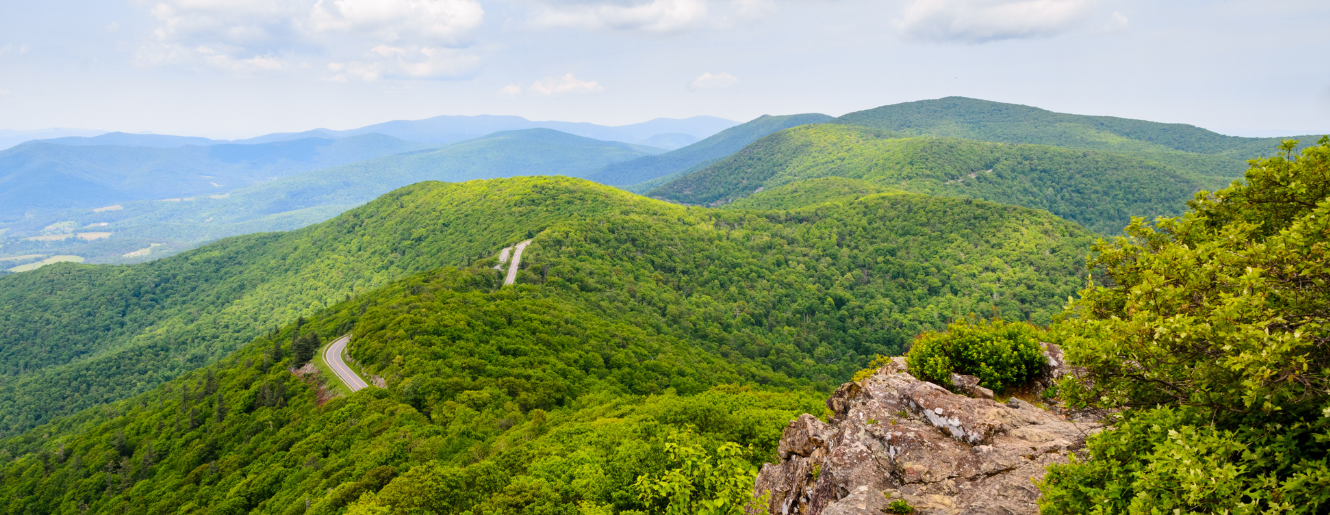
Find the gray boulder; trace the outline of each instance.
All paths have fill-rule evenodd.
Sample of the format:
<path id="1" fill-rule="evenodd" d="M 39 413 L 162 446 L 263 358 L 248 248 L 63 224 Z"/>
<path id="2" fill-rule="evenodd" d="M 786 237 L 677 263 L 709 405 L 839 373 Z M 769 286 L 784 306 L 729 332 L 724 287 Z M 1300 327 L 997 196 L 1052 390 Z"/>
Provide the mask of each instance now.
<path id="1" fill-rule="evenodd" d="M 770 495 L 765 513 L 816 515 L 881 515 L 892 499 L 906 499 L 919 515 L 942 514 L 1036 514 L 1039 493 L 1033 482 L 1043 477 L 1046 465 L 1066 462 L 1069 455 L 1083 450 L 1086 436 L 1099 428 L 1098 422 L 1074 422 L 1024 402 L 1002 405 L 990 399 L 961 396 L 908 374 L 903 359 L 897 358 L 863 381 L 842 385 L 826 403 L 835 415 L 827 424 L 806 413 L 790 423 L 783 434 L 778 453 L 781 463 L 764 465 L 756 481 L 755 496 Z"/>

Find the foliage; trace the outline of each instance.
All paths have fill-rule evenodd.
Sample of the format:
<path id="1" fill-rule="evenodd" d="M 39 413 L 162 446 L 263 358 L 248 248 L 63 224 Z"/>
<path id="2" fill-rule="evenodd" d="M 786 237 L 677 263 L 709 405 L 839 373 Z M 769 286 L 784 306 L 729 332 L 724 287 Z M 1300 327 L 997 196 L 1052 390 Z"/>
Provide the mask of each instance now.
<path id="1" fill-rule="evenodd" d="M 631 194 L 562 177 L 456 184 L 424 183 L 399 190 L 323 224 L 288 233 L 251 235 L 227 240 L 176 256 L 137 266 L 53 265 L 0 278 L 0 436 L 10 435 L 61 415 L 142 392 L 181 373 L 206 365 L 272 328 L 419 271 L 475 260 L 557 220 L 596 215 L 635 200 Z"/>
<path id="2" fill-rule="evenodd" d="M 830 121 L 832 117 L 820 114 L 800 114 L 796 115 L 776 116 L 765 115 L 740 125 L 729 128 L 693 144 L 659 155 L 641 157 L 608 165 L 585 175 L 588 180 L 619 187 L 641 183 L 680 172 L 713 162 L 740 150 L 754 141 L 768 134 L 796 126 Z"/>
<path id="3" fill-rule="evenodd" d="M 912 334 L 940 326 L 957 313 L 980 312 L 1045 323 L 1079 284 L 1080 257 L 1092 240 L 1084 230 L 1044 213 L 980 202 L 899 194 L 863 198 L 853 203 L 774 212 L 726 211 L 680 207 L 568 178 L 525 178 L 457 184 L 426 183 L 403 189 L 320 225 L 285 234 L 239 238 L 140 266 L 104 267 L 57 265 L 0 279 L 1 361 L 8 369 L 0 388 L 0 428 L 11 434 L 56 416 L 146 390 L 181 373 L 205 365 L 265 331 L 411 273 L 448 264 L 493 262 L 497 249 L 540 232 L 524 257 L 519 282 L 593 294 L 597 316 L 632 317 L 639 324 L 696 344 L 727 359 L 749 359 L 774 372 L 829 387 L 849 377 L 875 354 L 899 354 Z"/>
<path id="4" fill-rule="evenodd" d="M 1230 426 L 1212 423 L 1211 414 L 1202 409 L 1162 407 L 1129 412 L 1113 429 L 1091 436 L 1087 442 L 1091 459 L 1051 467 L 1042 485 L 1041 513 L 1052 515 L 1131 513 L 1274 513 L 1307 514 L 1323 513 L 1330 505 L 1330 472 L 1324 445 L 1330 441 L 1330 419 L 1323 417 L 1313 421 L 1284 424 L 1258 420 Z"/>
<path id="5" fill-rule="evenodd" d="M 775 133 L 703 170 L 682 177 L 651 191 L 648 195 L 689 204 L 723 205 L 757 192 L 812 178 L 839 177 L 863 180 L 881 187 L 927 194 L 980 199 L 1046 210 L 1103 234 L 1116 233 L 1130 221 L 1130 215 L 1154 216 L 1179 213 L 1193 193 L 1218 181 L 1142 159 L 1120 155 L 1043 146 L 1001 144 L 932 137 L 905 138 L 875 129 L 842 125 L 808 125 Z"/>
<path id="6" fill-rule="evenodd" d="M 891 192 L 902 192 L 862 180 L 839 177 L 823 177 L 819 178 L 797 181 L 773 188 L 756 192 L 750 196 L 741 198 L 722 207 L 726 209 L 752 209 L 756 210 L 793 209 L 831 202 L 849 202 L 868 195 Z"/>
<path id="7" fill-rule="evenodd" d="M 1224 177 L 1240 176 L 1244 170 L 1244 159 L 1275 155 L 1281 138 L 1250 138 L 1221 135 L 1198 127 L 1182 124 L 1170 124 L 1103 116 L 1091 116 L 1056 113 L 1033 107 L 958 97 L 947 98 L 897 104 L 846 114 L 834 122 L 870 127 L 906 134 L 958 138 L 1005 143 L 1050 145 L 1075 149 L 1105 151 L 1136 156 L 1205 175 Z M 1309 143 L 1317 139 L 1311 135 L 1297 138 Z"/>
<path id="8" fill-rule="evenodd" d="M 313 332 L 309 332 L 295 337 L 291 345 L 293 361 L 293 366 L 298 367 L 302 366 L 311 360 L 321 344 L 318 334 Z"/>
<path id="9" fill-rule="evenodd" d="M 1330 308 L 1330 265 L 1326 258 L 1330 208 L 1330 138 L 1296 156 L 1289 154 L 1254 162 L 1246 181 L 1211 195 L 1198 195 L 1190 212 L 1179 218 L 1157 220 L 1152 228 L 1139 219 L 1128 228 L 1129 237 L 1098 245 L 1091 265 L 1102 269 L 1109 282 L 1085 289 L 1072 308 L 1078 316 L 1063 326 L 1069 356 L 1099 377 L 1080 399 L 1113 406 L 1192 405 L 1240 415 L 1319 414 L 1319 407 L 1329 402 L 1327 370 L 1330 366 L 1330 338 L 1323 316 Z"/>
<path id="10" fill-rule="evenodd" d="M 659 498 L 645 504 L 632 487 L 640 478 L 671 478 L 666 443 L 708 450 L 742 446 L 749 468 L 774 455 L 783 424 L 798 413 L 820 409 L 820 394 L 860 368 L 870 355 L 899 352 L 909 334 L 945 323 L 950 313 L 978 311 L 1045 320 L 1079 282 L 1079 254 L 1090 247 L 1087 232 L 1044 213 L 974 201 L 896 194 L 788 211 L 723 211 L 677 206 L 566 178 L 533 178 L 465 184 L 425 184 L 408 188 L 323 225 L 295 233 L 256 238 L 235 268 L 169 282 L 178 289 L 225 285 L 229 274 L 256 273 L 245 266 L 269 266 L 251 280 L 267 288 L 363 277 L 369 264 L 390 263 L 404 271 L 458 255 L 471 265 L 419 273 L 371 289 L 364 278 L 326 308 L 287 312 L 295 322 L 267 330 L 220 362 L 119 402 L 58 419 L 3 442 L 10 461 L 0 467 L 0 500 L 15 512 L 46 513 L 88 504 L 91 511 L 282 512 L 307 503 L 312 512 L 396 512 L 641 511 L 667 508 Z M 352 366 L 389 384 L 330 401 L 326 383 L 291 374 L 299 334 L 338 335 L 350 332 Z M 506 244 L 531 236 L 515 286 L 502 287 L 493 252 Z M 129 278 L 174 263 L 193 274 L 184 258 L 233 252 L 229 242 L 151 264 L 115 269 Z M 273 295 L 254 309 L 267 315 L 290 302 Z M 193 308 L 174 293 L 153 303 Z M 53 272 L 90 274 L 88 267 L 62 266 Z M 125 434 L 124 452 L 111 450 L 118 430 Z M 32 309 L 26 297 L 11 305 Z M 125 377 L 108 370 L 109 382 Z"/>
<path id="11" fill-rule="evenodd" d="M 770 373 L 767 382 L 788 385 L 779 391 L 720 384 L 743 379 L 745 368 L 622 318 L 608 319 L 592 315 L 585 295 L 535 284 L 498 289 L 498 277 L 484 264 L 467 270 L 445 269 L 421 274 L 333 306 L 299 328 L 293 325 L 262 337 L 221 362 L 130 399 L 61 419 L 4 443 L 5 460 L 0 463 L 0 503 L 7 513 L 47 513 L 88 507 L 92 513 L 189 512 L 204 506 L 217 513 L 337 512 L 350 505 L 352 513 L 389 509 L 396 513 L 516 513 L 524 510 L 574 512 L 581 506 L 598 506 L 618 512 L 651 509 L 632 490 L 639 478 L 669 478 L 684 465 L 668 459 L 667 446 L 677 444 L 681 459 L 696 448 L 721 450 L 702 461 L 735 474 L 724 484 L 713 483 L 720 476 L 692 476 L 706 500 L 731 499 L 738 478 L 775 453 L 783 421 L 820 405 L 818 396 Z M 325 402 L 320 379 L 292 376 L 284 348 L 300 330 L 332 335 L 347 325 L 355 328 L 354 355 L 366 370 L 390 379 L 389 389 L 373 388 Z"/>
<path id="12" fill-rule="evenodd" d="M 914 512 L 914 507 L 908 503 L 905 499 L 896 499 L 891 501 L 886 508 L 887 513 L 902 515 L 907 515 Z"/>
<path id="13" fill-rule="evenodd" d="M 664 445 L 667 471 L 657 476 L 649 475 L 639 476 L 633 486 L 648 512 L 669 515 L 736 515 L 745 513 L 747 507 L 765 505 L 753 498 L 753 484 L 758 471 L 744 456 L 747 450 L 732 442 L 728 442 L 716 448 L 714 453 L 689 442 L 691 435 L 685 434 L 673 438 Z"/>
<path id="14" fill-rule="evenodd" d="M 1086 368 L 1090 382 L 1064 380 L 1059 393 L 1072 401 L 1108 407 L 1135 407 L 1117 427 L 1092 439 L 1090 460 L 1053 469 L 1043 486 L 1045 513 L 1077 513 L 1095 507 L 1098 513 L 1146 513 L 1159 508 L 1199 513 L 1323 513 L 1330 505 L 1326 444 L 1330 439 L 1330 350 L 1325 314 L 1330 306 L 1330 265 L 1326 260 L 1330 228 L 1330 139 L 1325 139 L 1295 156 L 1293 142 L 1286 143 L 1281 156 L 1253 161 L 1246 180 L 1214 194 L 1200 194 L 1183 217 L 1157 220 L 1152 228 L 1137 220 L 1128 230 L 1130 237 L 1099 245 L 1091 264 L 1103 270 L 1105 282 L 1086 288 L 1072 306 L 1075 317 L 1059 325 L 1069 360 Z"/>
<path id="15" fill-rule="evenodd" d="M 962 319 L 948 325 L 945 332 L 924 332 L 914 340 L 907 357 L 907 363 L 911 374 L 921 379 L 944 385 L 951 385 L 951 373 L 978 376 L 982 386 L 999 392 L 1008 387 L 1021 385 L 1039 373 L 1044 363 L 1041 348 L 1038 343 L 1039 330 L 1028 323 L 1008 323 L 1001 320 L 981 321 Z"/>
<path id="16" fill-rule="evenodd" d="M 858 371 L 852 376 L 851 381 L 856 382 L 860 381 L 875 374 L 880 368 L 890 362 L 892 358 L 887 356 L 877 355 L 874 359 L 870 361 L 866 367 Z"/>

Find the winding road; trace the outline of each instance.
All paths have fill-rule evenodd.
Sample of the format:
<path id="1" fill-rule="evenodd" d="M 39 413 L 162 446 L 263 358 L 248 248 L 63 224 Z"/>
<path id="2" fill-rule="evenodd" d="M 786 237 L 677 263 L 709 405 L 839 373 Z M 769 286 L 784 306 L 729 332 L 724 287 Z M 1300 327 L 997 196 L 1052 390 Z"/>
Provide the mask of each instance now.
<path id="1" fill-rule="evenodd" d="M 353 393 L 368 386 L 366 382 L 348 366 L 342 361 L 342 354 L 351 338 L 350 333 L 336 340 L 326 347 L 323 353 L 324 361 L 333 372 L 347 387 Z"/>
<path id="2" fill-rule="evenodd" d="M 506 277 L 504 281 L 504 285 L 509 285 L 514 284 L 522 253 L 525 247 L 531 243 L 531 240 L 526 240 L 516 245 L 513 255 L 513 259 Z M 508 249 L 504 249 L 500 257 L 501 261 L 507 256 Z"/>
<path id="3" fill-rule="evenodd" d="M 350 333 L 332 342 L 323 350 L 323 358 L 328 367 L 347 387 L 353 393 L 367 387 L 369 385 L 343 361 L 342 355 L 351 338 Z M 512 260 L 503 285 L 514 285 L 523 250 L 530 244 L 532 240 L 527 240 L 510 247 L 503 249 L 499 258 L 500 264 L 494 268 L 501 269 L 502 264 L 507 261 L 511 249 L 512 252 Z"/>

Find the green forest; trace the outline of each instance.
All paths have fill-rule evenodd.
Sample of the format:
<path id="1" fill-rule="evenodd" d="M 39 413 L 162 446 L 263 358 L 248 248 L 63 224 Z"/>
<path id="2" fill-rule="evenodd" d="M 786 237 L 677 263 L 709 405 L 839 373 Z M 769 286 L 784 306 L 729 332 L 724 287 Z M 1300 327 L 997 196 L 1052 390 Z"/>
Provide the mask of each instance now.
<path id="1" fill-rule="evenodd" d="M 1171 124 L 1105 116 L 1092 116 L 1058 113 L 1024 105 L 995 102 L 962 97 L 948 97 L 940 99 L 896 104 L 850 113 L 839 117 L 834 123 L 875 128 L 903 134 L 956 138 L 1003 143 L 1048 145 L 1074 149 L 1105 151 L 1143 158 L 1207 176 L 1238 178 L 1247 168 L 1246 159 L 1274 156 L 1284 138 L 1252 138 L 1222 135 L 1196 126 L 1177 123 Z M 1319 136 L 1293 136 L 1305 145 L 1312 145 Z"/>
<path id="2" fill-rule="evenodd" d="M 683 176 L 646 194 L 650 196 L 688 204 L 723 205 L 764 190 L 807 179 L 832 176 L 864 180 L 884 187 L 934 195 L 975 198 L 1045 210 L 1103 234 L 1117 234 L 1135 216 L 1148 217 L 1178 214 L 1196 191 L 1226 184 L 1226 180 L 1203 177 L 1151 161 L 1121 155 L 1044 146 L 1000 144 L 945 138 L 921 137 L 905 138 L 875 129 L 831 124 L 797 127 L 767 136 L 741 151 L 705 169 Z"/>
<path id="3" fill-rule="evenodd" d="M 591 509 L 651 511 L 653 503 L 632 492 L 636 479 L 669 470 L 666 447 L 701 460 L 743 459 L 736 473 L 745 474 L 772 455 L 783 421 L 804 411 L 816 411 L 823 395 L 877 354 L 899 353 L 912 335 L 964 313 L 981 312 L 1046 323 L 1084 278 L 1081 257 L 1093 241 L 1089 232 L 1045 213 L 987 202 L 897 193 L 865 197 L 855 202 L 758 213 L 673 206 L 573 179 L 526 178 L 459 184 L 426 183 L 405 189 L 308 231 L 262 237 L 284 250 L 326 237 L 342 250 L 357 248 L 372 255 L 380 210 L 400 224 L 409 212 L 434 215 L 447 209 L 457 231 L 468 221 L 478 243 L 496 235 L 488 251 L 456 257 L 466 266 L 422 272 L 374 288 L 354 289 L 303 320 L 257 330 L 253 340 L 219 362 L 123 400 L 58 419 L 7 441 L 3 453 L 46 461 L 15 460 L 5 468 L 5 499 L 15 514 L 92 508 L 111 511 L 236 511 L 287 512 L 293 505 L 332 512 L 359 499 L 362 508 L 415 501 L 424 512 L 474 504 L 502 512 L 548 505 L 552 513 Z M 351 356 L 390 385 L 331 400 L 324 379 L 292 373 L 292 341 L 311 332 L 325 341 L 348 331 L 354 334 Z M 498 215 L 467 217 L 466 203 L 495 206 L 536 227 L 516 287 L 501 288 L 493 250 L 522 236 Z M 64 265 L 21 277 L 53 279 L 90 268 Z M 225 242 L 161 261 L 182 266 L 197 254 L 238 243 Z M 104 369 L 88 371 L 112 384 L 126 378 Z M 594 197 L 604 211 L 559 211 L 587 205 Z M 376 228 L 374 232 L 342 232 L 350 226 Z M 260 302 L 251 292 L 233 304 Z M 718 451 L 727 441 L 739 447 L 734 453 Z"/>
<path id="4" fill-rule="evenodd" d="M 490 257 L 504 245 L 539 233 L 524 263 L 551 268 L 545 280 L 582 291 L 603 291 L 605 304 L 630 311 L 638 321 L 655 320 L 684 337 L 700 339 L 719 351 L 762 355 L 776 371 L 800 365 L 803 375 L 831 387 L 873 355 L 898 349 L 921 327 L 932 327 L 956 313 L 1000 311 L 1013 318 L 1046 321 L 1075 290 L 1082 256 L 1094 239 L 1081 228 L 1046 214 L 982 202 L 911 195 L 889 195 L 853 204 L 755 214 L 674 206 L 580 180 L 546 177 L 448 184 L 423 183 L 394 192 L 325 223 L 289 233 L 239 237 L 140 266 L 51 266 L 0 280 L 4 358 L 2 428 L 7 435 L 74 411 L 142 392 L 181 373 L 216 360 L 267 330 L 413 273 Z M 592 219 L 574 233 L 560 224 Z M 548 261 L 565 252 L 576 253 L 557 264 Z M 804 367 L 804 359 L 828 362 Z"/>

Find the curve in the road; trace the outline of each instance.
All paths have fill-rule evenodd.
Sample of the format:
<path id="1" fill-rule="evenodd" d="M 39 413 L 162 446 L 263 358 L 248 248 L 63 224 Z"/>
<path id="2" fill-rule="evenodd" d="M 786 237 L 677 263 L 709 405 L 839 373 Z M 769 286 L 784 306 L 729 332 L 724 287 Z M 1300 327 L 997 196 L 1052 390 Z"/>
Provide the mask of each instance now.
<path id="1" fill-rule="evenodd" d="M 513 255 L 513 259 L 506 277 L 504 281 L 504 285 L 509 285 L 514 284 L 520 261 L 524 248 L 531 243 L 531 240 L 526 240 L 516 245 Z M 507 249 L 505 249 L 506 254 Z"/>
<path id="2" fill-rule="evenodd" d="M 352 393 L 368 386 L 366 382 L 348 366 L 342 361 L 342 354 L 351 338 L 350 333 L 336 340 L 325 348 L 323 356 L 325 362 L 334 373 L 347 387 Z"/>

